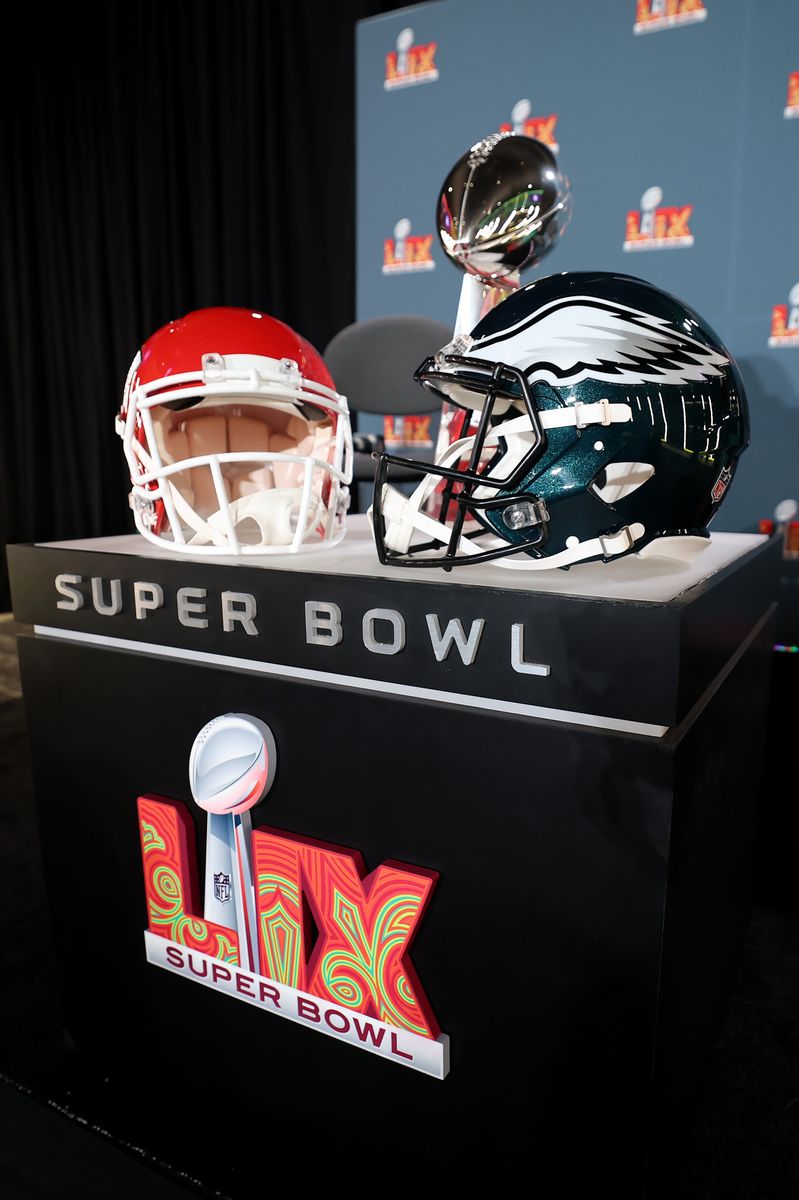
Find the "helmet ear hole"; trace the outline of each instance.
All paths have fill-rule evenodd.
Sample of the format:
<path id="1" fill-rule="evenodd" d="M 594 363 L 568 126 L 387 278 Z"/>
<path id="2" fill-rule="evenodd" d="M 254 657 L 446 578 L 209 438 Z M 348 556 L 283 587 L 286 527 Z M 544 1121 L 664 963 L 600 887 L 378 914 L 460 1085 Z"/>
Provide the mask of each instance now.
<path id="1" fill-rule="evenodd" d="M 636 491 L 654 475 L 655 468 L 651 463 L 613 462 L 605 465 L 596 475 L 589 487 L 603 503 L 614 504 Z"/>

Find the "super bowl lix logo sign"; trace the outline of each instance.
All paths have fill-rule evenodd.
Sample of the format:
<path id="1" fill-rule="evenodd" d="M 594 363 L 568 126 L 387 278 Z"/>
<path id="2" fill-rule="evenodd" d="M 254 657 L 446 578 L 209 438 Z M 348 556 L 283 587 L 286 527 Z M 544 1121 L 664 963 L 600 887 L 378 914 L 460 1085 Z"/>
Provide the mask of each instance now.
<path id="1" fill-rule="evenodd" d="M 396 50 L 386 54 L 384 89 L 389 90 L 438 81 L 439 75 L 435 62 L 436 42 L 414 45 L 414 31 L 410 28 L 404 28 L 399 34 L 396 41 Z"/>
<path id="2" fill-rule="evenodd" d="M 704 21 L 708 15 L 703 0 L 637 0 L 635 23 L 633 29 L 634 34 L 638 35 L 667 29 L 682 25 Z"/>
<path id="3" fill-rule="evenodd" d="M 625 237 L 623 245 L 624 251 L 658 250 L 693 246 L 694 238 L 688 226 L 694 205 L 660 207 L 664 194 L 659 186 L 647 188 L 642 197 L 639 211 L 634 210 L 627 213 Z"/>
<path id="4" fill-rule="evenodd" d="M 777 305 L 772 308 L 771 330 L 768 344 L 770 348 L 783 347 L 799 347 L 799 282 L 790 291 L 788 297 L 788 304 Z"/>
<path id="5" fill-rule="evenodd" d="M 433 235 L 411 235 L 411 221 L 402 217 L 395 225 L 393 238 L 384 239 L 382 274 L 395 274 L 435 269 L 435 261 L 432 256 L 432 247 Z"/>
<path id="6" fill-rule="evenodd" d="M 138 809 L 148 920 L 145 941 L 147 961 L 249 1004 L 439 1079 L 448 1072 L 448 1039 L 440 1031 L 409 957 L 409 948 L 436 883 L 437 872 L 388 860 L 368 874 L 360 853 L 268 827 L 251 829 L 249 809 L 262 798 L 274 778 L 276 758 L 273 735 L 261 721 L 243 714 L 227 714 L 209 723 L 196 738 L 190 761 L 191 786 L 196 803 L 208 812 L 205 903 L 201 916 L 197 882 L 197 861 L 192 818 L 183 803 L 150 794 L 139 798 Z"/>

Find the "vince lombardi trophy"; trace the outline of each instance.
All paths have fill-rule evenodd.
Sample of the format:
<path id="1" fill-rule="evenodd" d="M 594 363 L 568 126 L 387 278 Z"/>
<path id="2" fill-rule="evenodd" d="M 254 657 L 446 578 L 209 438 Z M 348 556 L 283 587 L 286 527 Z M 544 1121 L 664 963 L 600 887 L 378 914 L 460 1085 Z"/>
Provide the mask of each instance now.
<path id="1" fill-rule="evenodd" d="M 252 854 L 252 831 L 250 811 L 266 794 L 274 781 L 276 766 L 276 748 L 271 729 L 259 719 L 245 714 L 229 713 L 213 719 L 200 730 L 193 744 L 189 761 L 190 788 L 195 802 L 208 813 L 204 907 L 205 919 L 235 930 L 238 936 L 240 965 L 247 970 L 260 974 Z"/>

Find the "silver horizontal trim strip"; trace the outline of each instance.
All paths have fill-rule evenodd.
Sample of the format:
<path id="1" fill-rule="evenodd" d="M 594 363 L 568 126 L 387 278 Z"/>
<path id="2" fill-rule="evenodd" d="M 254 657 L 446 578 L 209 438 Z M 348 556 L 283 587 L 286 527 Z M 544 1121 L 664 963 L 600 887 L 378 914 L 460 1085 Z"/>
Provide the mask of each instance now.
<path id="1" fill-rule="evenodd" d="M 39 625 L 34 625 L 35 632 L 39 635 L 148 654 L 156 656 L 222 667 L 234 667 L 239 670 L 311 682 L 342 685 L 380 693 L 503 713 L 657 738 L 663 737 L 668 731 L 668 726 L 658 725 L 548 707 L 502 700 L 398 683 L 200 651 L 191 650 L 108 636 Z"/>

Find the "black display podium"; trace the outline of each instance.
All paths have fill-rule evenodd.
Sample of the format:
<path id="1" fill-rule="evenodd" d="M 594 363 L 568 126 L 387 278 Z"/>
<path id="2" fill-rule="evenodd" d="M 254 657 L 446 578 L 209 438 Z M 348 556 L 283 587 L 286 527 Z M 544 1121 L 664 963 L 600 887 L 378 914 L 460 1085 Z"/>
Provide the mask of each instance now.
<path id="1" fill-rule="evenodd" d="M 68 1036 L 81 1052 L 112 1073 L 130 1097 L 130 1128 L 120 1132 L 224 1191 L 255 1196 L 264 1188 L 264 1139 L 279 1129 L 306 1129 L 309 1147 L 333 1135 L 416 1175 L 431 1156 L 441 1166 L 558 1172 L 561 1196 L 581 1187 L 612 1184 L 616 1198 L 661 1195 L 674 1138 L 692 1102 L 731 971 L 746 908 L 747 871 L 766 720 L 779 544 L 749 535 L 717 535 L 693 566 L 629 559 L 531 576 L 489 567 L 452 572 L 382 569 L 358 520 L 343 547 L 331 554 L 237 562 L 172 557 L 133 537 L 9 548 L 15 615 L 37 629 L 19 647 L 45 868 Z M 251 714 L 272 728 L 279 763 L 273 788 L 252 815 L 262 854 L 292 854 L 298 893 L 279 926 L 299 938 L 299 992 L 317 996 L 317 1011 L 297 1000 L 286 975 L 277 1001 L 202 938 L 205 815 L 191 800 L 187 763 L 194 738 L 209 719 L 228 712 Z M 158 966 L 145 945 L 164 948 L 148 905 L 148 848 L 174 837 L 182 892 L 175 900 L 187 949 Z M 402 902 L 403 974 L 389 1003 L 377 959 L 390 953 L 391 932 L 378 935 L 377 886 L 386 888 L 386 912 Z M 272 865 L 257 874 L 260 929 L 277 929 Z M 349 947 L 325 975 L 333 921 Z"/>

